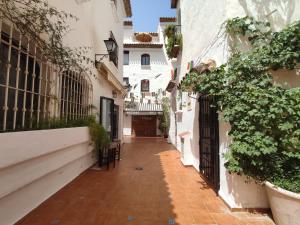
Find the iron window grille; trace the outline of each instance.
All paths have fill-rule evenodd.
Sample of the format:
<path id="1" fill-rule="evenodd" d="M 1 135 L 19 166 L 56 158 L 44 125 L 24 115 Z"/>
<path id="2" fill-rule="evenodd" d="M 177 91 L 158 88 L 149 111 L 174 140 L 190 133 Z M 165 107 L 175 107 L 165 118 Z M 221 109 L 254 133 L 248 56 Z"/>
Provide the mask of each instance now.
<path id="1" fill-rule="evenodd" d="M 83 74 L 81 74 L 74 70 L 69 70 L 63 72 L 61 76 L 61 96 L 60 100 L 61 104 L 60 113 L 61 111 L 61 117 L 68 119 L 75 119 L 80 118 L 84 116 L 89 115 L 92 113 L 88 103 L 92 101 L 91 96 L 92 98 L 92 85 L 88 83 Z"/>
<path id="2" fill-rule="evenodd" d="M 88 109 L 88 104 L 91 100 L 92 94 L 92 90 L 91 85 L 88 85 L 83 77 L 79 78 L 73 70 L 73 77 L 77 77 L 77 83 L 72 79 L 67 80 L 54 64 L 48 61 L 43 52 L 35 43 L 26 36 L 21 34 L 12 24 L 6 23 L 0 20 L 0 120 L 0 131 L 8 131 L 30 129 L 37 128 L 40 123 L 54 117 L 69 115 L 73 118 L 79 115 L 86 115 L 90 113 Z M 68 94 L 70 101 L 65 101 Z M 69 88 L 63 88 L 67 83 Z M 67 108 L 58 107 L 62 105 Z M 83 84 L 79 85 L 80 81 Z"/>

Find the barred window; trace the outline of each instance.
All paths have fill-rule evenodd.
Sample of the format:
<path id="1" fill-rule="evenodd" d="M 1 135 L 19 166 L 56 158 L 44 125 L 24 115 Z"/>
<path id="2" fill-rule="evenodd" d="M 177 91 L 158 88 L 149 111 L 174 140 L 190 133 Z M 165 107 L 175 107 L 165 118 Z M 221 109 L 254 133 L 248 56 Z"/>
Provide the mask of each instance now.
<path id="1" fill-rule="evenodd" d="M 84 75 L 77 72 L 69 70 L 62 73 L 61 84 L 61 117 L 69 119 L 74 119 L 79 118 L 91 114 L 89 104 L 91 101 L 91 97 L 92 85 L 88 83 L 84 77 Z"/>
<path id="2" fill-rule="evenodd" d="M 90 100 L 91 88 L 83 78 L 77 78 L 77 83 L 71 80 L 69 91 L 71 100 L 66 101 L 71 103 L 67 109 L 62 112 L 58 106 L 61 99 L 62 92 L 58 85 L 63 85 L 60 78 L 64 76 L 59 73 L 55 65 L 49 62 L 43 54 L 43 51 L 36 46 L 36 44 L 27 37 L 22 35 L 11 25 L 0 20 L 0 115 L 0 131 L 6 131 L 36 128 L 39 123 L 47 120 L 52 117 L 57 117 L 60 115 L 67 115 L 73 118 L 79 115 L 85 115 L 89 114 L 88 103 Z M 75 99 L 76 93 L 79 98 Z M 76 84 L 81 82 L 83 85 Z M 80 88 L 76 89 L 76 85 Z"/>

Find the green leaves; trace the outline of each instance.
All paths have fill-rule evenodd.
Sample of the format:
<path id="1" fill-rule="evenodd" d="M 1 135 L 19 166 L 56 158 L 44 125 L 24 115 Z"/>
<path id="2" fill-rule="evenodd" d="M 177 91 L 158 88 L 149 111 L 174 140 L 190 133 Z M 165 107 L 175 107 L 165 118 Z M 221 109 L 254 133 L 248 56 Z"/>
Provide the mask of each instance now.
<path id="1" fill-rule="evenodd" d="M 270 71 L 278 69 L 294 69 L 297 63 L 300 63 L 300 21 L 295 23 L 279 32 L 270 32 L 270 23 L 258 22 L 248 16 L 243 18 L 235 18 L 227 22 L 226 30 L 232 35 L 246 35 L 249 39 L 252 46 L 251 50 L 241 52 L 237 51 L 230 58 L 227 63 L 212 71 L 207 71 L 203 73 L 192 72 L 186 75 L 180 86 L 183 91 L 193 89 L 192 91 L 215 96 L 217 102 L 218 110 L 223 112 L 224 118 L 232 126 L 229 134 L 233 139 L 229 152 L 225 154 L 226 161 L 225 165 L 229 172 L 241 174 L 252 177 L 259 181 L 270 181 L 282 187 L 295 192 L 300 192 L 300 92 L 300 88 L 296 88 L 287 90 L 279 86 L 275 86 Z"/>

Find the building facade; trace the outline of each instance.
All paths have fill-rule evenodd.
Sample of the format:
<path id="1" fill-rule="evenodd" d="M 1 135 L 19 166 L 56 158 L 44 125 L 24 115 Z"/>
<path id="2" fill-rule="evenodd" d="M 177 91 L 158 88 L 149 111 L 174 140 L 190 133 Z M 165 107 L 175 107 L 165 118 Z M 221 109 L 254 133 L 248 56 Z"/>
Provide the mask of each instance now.
<path id="1" fill-rule="evenodd" d="M 54 0 L 48 0 L 50 5 L 78 17 L 78 21 L 70 21 L 70 30 L 64 38 L 64 44 L 71 48 L 90 47 L 86 57 L 97 60 L 96 66 L 91 66 L 92 75 L 85 71 L 79 72 L 76 67 L 58 71 L 57 67 L 43 56 L 43 49 L 39 49 L 33 41 L 28 40 L 18 32 L 18 27 L 13 25 L 10 21 L 0 20 L 0 27 L 1 38 L 0 47 L 1 52 L 0 73 L 0 140 L 1 144 L 0 151 L 1 156 L 0 165 L 0 212 L 1 224 L 13 224 L 76 177 L 85 170 L 95 163 L 88 127 L 45 130 L 34 130 L 34 125 L 55 118 L 77 119 L 90 115 L 95 115 L 98 122 L 100 122 L 108 132 L 111 138 L 122 140 L 123 124 L 123 104 L 126 91 L 123 87 L 123 19 L 131 16 L 131 6 L 129 0 L 100 1 L 68 0 L 64 1 Z M 108 53 L 104 40 L 112 40 L 115 47 L 113 52 Z M 107 54 L 103 57 L 95 56 L 97 54 Z M 22 131 L 30 128 L 31 131 Z"/>
<path id="2" fill-rule="evenodd" d="M 181 153 L 181 160 L 184 165 L 192 166 L 203 175 L 214 188 L 216 192 L 227 204 L 231 209 L 252 208 L 268 208 L 269 206 L 264 188 L 254 182 L 245 182 L 247 178 L 237 175 L 228 173 L 224 165 L 225 161 L 223 154 L 228 151 L 228 147 L 230 143 L 230 138 L 228 134 L 231 126 L 222 120 L 222 115 L 215 112 L 210 112 L 204 111 L 209 108 L 209 102 L 206 101 L 197 94 L 185 92 L 181 93 L 177 88 L 171 89 L 171 126 L 169 135 L 172 142 Z M 175 81 L 177 86 L 185 75 L 191 68 L 196 67 L 201 63 L 212 63 L 218 66 L 226 62 L 230 53 L 230 40 L 226 39 L 223 34 L 222 25 L 228 19 L 236 17 L 252 16 L 257 19 L 270 22 L 273 30 L 277 31 L 299 19 L 299 2 L 293 1 L 279 1 L 275 2 L 263 1 L 256 2 L 250 1 L 229 1 L 223 0 L 219 1 L 177 0 L 171 0 L 171 7 L 177 9 L 177 19 L 183 38 L 183 49 L 175 60 L 174 69 L 177 69 L 178 77 Z M 274 81 L 291 88 L 300 86 L 300 81 L 295 71 L 286 72 L 278 71 L 273 73 L 274 77 Z M 207 137 L 203 131 L 208 114 L 211 122 L 207 128 L 211 130 L 211 136 Z M 211 155 L 202 154 L 207 148 L 210 149 Z M 209 147 L 205 143 L 205 138 L 210 142 Z"/>
<path id="3" fill-rule="evenodd" d="M 159 127 L 159 118 L 162 113 L 162 98 L 166 97 L 165 87 L 166 87 L 171 76 L 171 64 L 166 54 L 164 46 L 165 38 L 163 32 L 165 27 L 169 24 L 175 23 L 175 18 L 160 18 L 160 22 L 158 26 L 157 32 L 135 32 L 134 27 L 131 21 L 124 22 L 124 78 L 123 76 L 124 85 L 128 87 L 128 93 L 125 101 L 124 124 L 123 135 L 146 136 L 157 136 L 161 134 Z"/>

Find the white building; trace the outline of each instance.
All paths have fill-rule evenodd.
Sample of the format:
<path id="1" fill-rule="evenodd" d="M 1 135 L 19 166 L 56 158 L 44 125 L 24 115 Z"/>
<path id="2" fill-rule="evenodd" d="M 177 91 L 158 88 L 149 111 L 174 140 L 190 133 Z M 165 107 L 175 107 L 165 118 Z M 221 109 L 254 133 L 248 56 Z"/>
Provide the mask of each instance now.
<path id="1" fill-rule="evenodd" d="M 124 135 L 147 136 L 156 136 L 161 134 L 158 128 L 159 116 L 162 112 L 161 105 L 161 100 L 166 94 L 165 89 L 171 76 L 171 65 L 165 51 L 164 44 L 164 36 L 163 32 L 166 25 L 175 23 L 175 18 L 160 18 L 160 22 L 158 26 L 157 32 L 135 32 L 134 27 L 131 21 L 124 21 L 124 28 L 124 85 L 129 87 L 129 92 L 126 99 L 125 99 L 127 107 L 124 113 L 124 128 L 123 133 Z"/>
<path id="2" fill-rule="evenodd" d="M 72 48 L 85 47 L 90 47 L 89 58 L 94 59 L 95 54 L 108 54 L 104 40 L 112 39 L 117 46 L 108 58 L 106 57 L 91 70 L 95 76 L 87 74 L 80 74 L 75 70 L 69 70 L 59 74 L 53 65 L 34 51 L 34 43 L 30 43 L 30 52 L 21 52 L 18 47 L 19 43 L 26 51 L 24 36 L 21 40 L 18 32 L 11 26 L 10 21 L 0 21 L 1 40 L 0 45 L 1 50 L 0 77 L 0 130 L 5 133 L 0 133 L 0 219 L 0 224 L 13 224 L 96 162 L 92 155 L 92 146 L 90 142 L 88 127 L 46 130 L 12 132 L 27 129 L 33 118 L 39 121 L 54 117 L 66 117 L 74 119 L 88 115 L 94 114 L 110 134 L 112 139 L 122 139 L 123 123 L 123 104 L 126 91 L 123 87 L 123 19 L 131 16 L 131 9 L 130 0 L 116 0 L 112 1 L 100 0 L 63 0 L 49 0 L 49 4 L 59 9 L 75 15 L 79 20 L 70 24 L 71 31 L 64 37 L 65 45 Z M 15 65 L 20 55 L 19 66 Z M 30 55 L 27 62 L 25 55 Z M 43 52 L 42 48 L 36 51 Z M 10 79 L 5 79 L 8 74 Z"/>
<path id="3" fill-rule="evenodd" d="M 271 23 L 273 29 L 278 30 L 300 18 L 300 6 L 299 1 L 258 1 L 218 0 L 212 1 L 200 0 L 171 0 L 172 8 L 177 8 L 177 22 L 181 29 L 183 40 L 183 50 L 178 56 L 173 68 L 178 70 L 177 85 L 193 65 L 197 65 L 201 62 L 211 59 L 215 60 L 218 66 L 226 62 L 229 53 L 228 42 L 222 39 L 218 36 L 220 28 L 224 22 L 228 19 L 236 17 L 252 16 L 257 19 L 267 21 Z M 181 160 L 184 165 L 193 167 L 208 178 L 215 190 L 231 209 L 252 208 L 269 208 L 268 202 L 264 188 L 254 182 L 249 183 L 245 183 L 245 178 L 237 175 L 229 174 L 224 167 L 225 160 L 222 155 L 228 150 L 230 140 L 228 134 L 230 125 L 217 118 L 215 114 L 211 114 L 216 126 L 210 125 L 210 129 L 215 131 L 214 140 L 210 139 L 210 146 L 206 146 L 215 155 L 200 157 L 201 151 L 199 145 L 204 143 L 199 130 L 203 119 L 200 115 L 199 96 L 194 94 L 180 93 L 175 87 L 172 91 L 172 104 L 170 136 L 172 142 L 181 153 Z M 295 71 L 290 72 L 277 72 L 274 76 L 275 81 L 291 87 L 300 87 L 300 80 Z M 210 172 L 215 175 L 210 175 L 205 172 L 204 161 L 209 159 L 204 157 L 213 157 L 207 166 L 211 168 Z M 206 104 L 203 100 L 201 104 Z M 218 118 L 222 118 L 220 114 Z"/>

